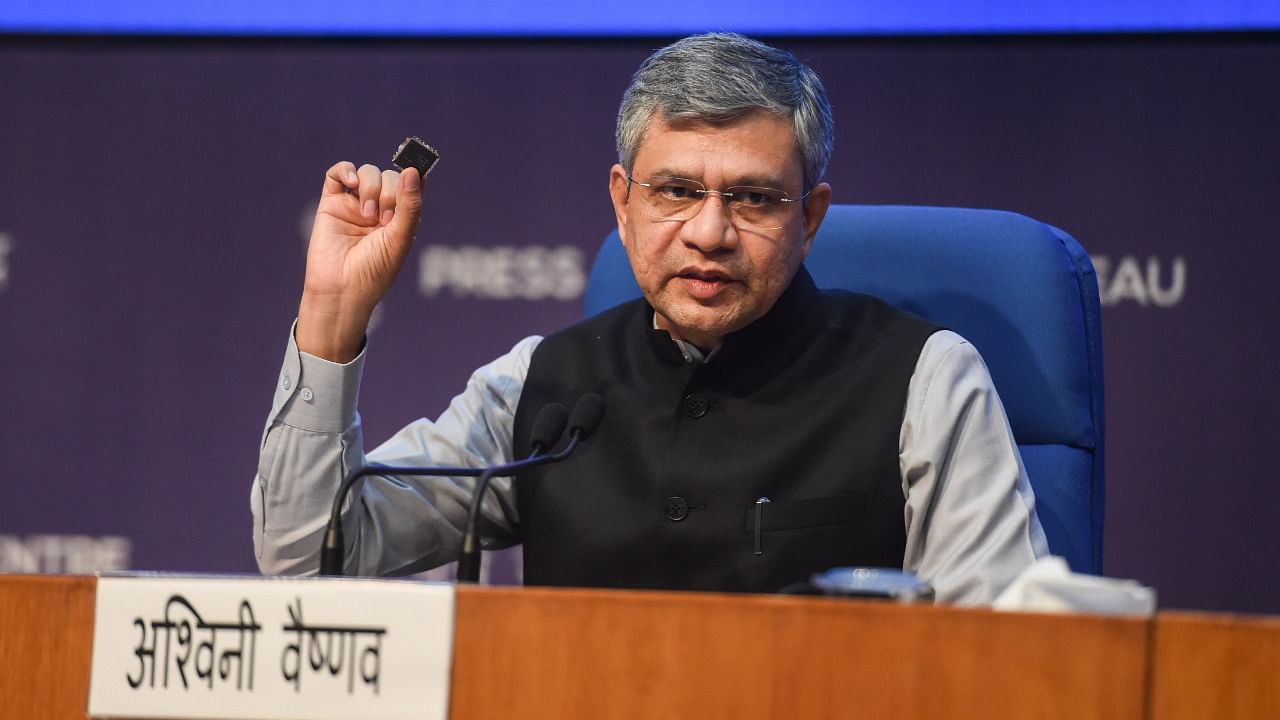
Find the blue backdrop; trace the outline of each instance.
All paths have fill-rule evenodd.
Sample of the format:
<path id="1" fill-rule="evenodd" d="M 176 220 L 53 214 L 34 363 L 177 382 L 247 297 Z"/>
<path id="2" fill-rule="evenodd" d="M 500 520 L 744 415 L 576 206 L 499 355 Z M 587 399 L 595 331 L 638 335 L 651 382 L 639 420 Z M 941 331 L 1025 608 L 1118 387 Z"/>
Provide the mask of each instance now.
<path id="1" fill-rule="evenodd" d="M 341 35 L 547 35 L 576 36 L 677 35 L 716 29 L 731 29 L 747 33 L 817 35 L 996 33 L 1042 33 L 1261 30 L 1280 29 L 1280 0 L 1073 0 L 1069 2 L 1026 2 L 1022 0 L 898 0 L 892 3 L 863 0 L 808 0 L 803 3 L 727 3 L 708 0 L 685 0 L 677 4 L 647 3 L 601 3 L 595 0 L 488 0 L 482 3 L 393 0 L 275 0 L 271 2 L 136 0 L 9 0 L 0 7 L 0 29 L 20 32 Z"/>

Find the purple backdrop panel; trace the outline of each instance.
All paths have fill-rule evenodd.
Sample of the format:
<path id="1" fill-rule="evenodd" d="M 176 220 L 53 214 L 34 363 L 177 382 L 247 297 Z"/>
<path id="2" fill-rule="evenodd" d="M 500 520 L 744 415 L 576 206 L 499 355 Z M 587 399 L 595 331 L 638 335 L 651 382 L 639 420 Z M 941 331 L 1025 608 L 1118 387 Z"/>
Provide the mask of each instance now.
<path id="1" fill-rule="evenodd" d="M 416 133 L 440 149 L 443 160 L 430 178 L 419 244 L 378 314 L 361 404 L 369 443 L 378 443 L 406 421 L 439 413 L 470 372 L 527 334 L 551 332 L 578 317 L 586 263 L 613 222 L 606 191 L 614 112 L 631 71 L 659 42 L 424 41 L 420 42 L 81 40 L 0 40 L 0 89 L 5 131 L 0 137 L 0 332 L 8 340 L 1 361 L 0 568 L 82 572 L 99 566 L 212 571 L 253 569 L 247 498 L 263 421 L 300 290 L 306 231 L 325 168 L 339 159 L 385 164 L 400 138 Z M 1104 306 L 1109 425 L 1106 571 L 1156 585 L 1164 605 L 1280 612 L 1280 578 L 1269 572 L 1280 502 L 1267 449 L 1280 429 L 1276 384 L 1267 367 L 1276 353 L 1276 197 L 1280 195 L 1279 42 L 1272 38 L 781 41 L 824 75 L 835 107 L 839 139 L 829 176 L 837 202 L 887 202 L 994 207 L 1023 212 L 1073 232 L 1098 261 Z M 508 557 L 496 571 L 509 577 L 519 562 Z"/>

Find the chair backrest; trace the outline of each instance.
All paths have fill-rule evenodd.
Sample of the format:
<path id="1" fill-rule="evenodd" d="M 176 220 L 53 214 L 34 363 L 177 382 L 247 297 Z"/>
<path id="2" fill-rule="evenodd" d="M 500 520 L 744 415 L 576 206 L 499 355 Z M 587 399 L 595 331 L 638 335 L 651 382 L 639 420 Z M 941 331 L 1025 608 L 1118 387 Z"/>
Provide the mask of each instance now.
<path id="1" fill-rule="evenodd" d="M 1088 254 L 1072 237 L 1058 229 L 1018 214 L 999 211 L 934 207 L 833 205 L 805 263 L 819 287 L 840 288 L 871 294 L 958 332 L 975 345 L 985 359 L 1006 409 L 1037 499 L 1037 510 L 1053 553 L 1064 557 L 1077 572 L 1101 573 L 1104 501 L 1104 417 L 1100 306 L 1096 276 Z M 586 295 L 587 316 L 640 295 L 615 231 L 605 241 L 591 270 Z"/>

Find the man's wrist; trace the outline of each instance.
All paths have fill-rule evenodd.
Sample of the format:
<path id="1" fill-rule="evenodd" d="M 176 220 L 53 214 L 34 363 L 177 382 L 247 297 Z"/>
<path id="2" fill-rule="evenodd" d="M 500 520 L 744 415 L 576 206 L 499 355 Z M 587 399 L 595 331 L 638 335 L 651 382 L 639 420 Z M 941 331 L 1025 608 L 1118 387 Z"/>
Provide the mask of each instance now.
<path id="1" fill-rule="evenodd" d="M 368 313 L 318 308 L 305 298 L 300 306 L 295 333 L 295 341 L 299 350 L 313 356 L 339 364 L 350 363 L 362 351 L 369 317 Z"/>

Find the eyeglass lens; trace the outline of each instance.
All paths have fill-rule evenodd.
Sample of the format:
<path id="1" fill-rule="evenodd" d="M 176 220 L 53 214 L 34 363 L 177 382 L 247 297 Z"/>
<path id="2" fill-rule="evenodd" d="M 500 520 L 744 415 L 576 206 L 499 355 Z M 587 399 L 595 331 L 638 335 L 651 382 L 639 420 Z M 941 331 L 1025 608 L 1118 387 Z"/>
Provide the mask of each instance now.
<path id="1" fill-rule="evenodd" d="M 774 188 L 750 186 L 732 186 L 719 191 L 709 190 L 700 182 L 683 178 L 667 177 L 655 177 L 646 182 L 633 181 L 639 186 L 655 213 L 657 219 L 673 221 L 689 220 L 698 214 L 705 199 L 710 195 L 720 195 L 729 208 L 731 217 L 735 225 L 742 225 L 758 229 L 780 229 L 785 223 L 791 201 L 785 192 Z"/>

